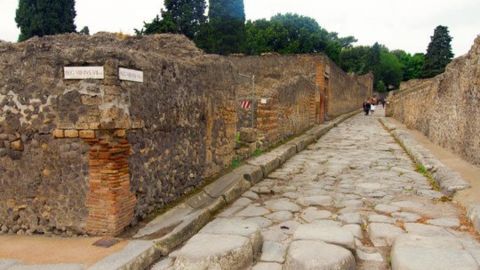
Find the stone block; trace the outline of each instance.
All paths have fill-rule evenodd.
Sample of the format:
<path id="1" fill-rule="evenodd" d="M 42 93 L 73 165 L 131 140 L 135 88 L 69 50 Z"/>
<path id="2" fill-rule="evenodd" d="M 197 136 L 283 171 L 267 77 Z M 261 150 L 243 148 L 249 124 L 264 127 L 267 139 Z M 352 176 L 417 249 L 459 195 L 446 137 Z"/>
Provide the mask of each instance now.
<path id="1" fill-rule="evenodd" d="M 210 196 L 214 198 L 217 198 L 225 194 L 227 190 L 228 190 L 238 182 L 244 179 L 243 174 L 238 172 L 233 171 L 219 178 L 212 183 L 206 186 L 203 190 Z"/>
<path id="2" fill-rule="evenodd" d="M 80 138 L 89 139 L 94 139 L 95 137 L 95 131 L 93 130 L 80 130 L 79 132 L 79 136 Z"/>
<path id="3" fill-rule="evenodd" d="M 53 132 L 54 139 L 55 138 L 64 138 L 64 130 L 60 129 L 55 129 Z"/>
<path id="4" fill-rule="evenodd" d="M 19 139 L 16 140 L 11 142 L 10 145 L 10 149 L 14 150 L 15 151 L 22 151 L 24 150 L 24 146 L 22 141 Z"/>
<path id="5" fill-rule="evenodd" d="M 299 240 L 292 242 L 288 250 L 285 264 L 283 269 L 288 270 L 307 270 L 311 269 L 326 270 L 334 269 L 349 270 L 355 270 L 355 259 L 351 252 L 345 248 L 320 241 Z"/>
<path id="6" fill-rule="evenodd" d="M 256 129 L 250 128 L 241 128 L 240 131 L 240 141 L 249 143 L 253 143 L 256 142 L 257 138 L 257 133 Z"/>
<path id="7" fill-rule="evenodd" d="M 128 243 L 126 247 L 119 251 L 111 255 L 106 257 L 87 269 L 92 270 L 105 270 L 128 269 L 145 269 L 158 259 L 161 257 L 160 253 L 156 250 L 155 245 L 152 241 L 135 240 Z"/>
<path id="8" fill-rule="evenodd" d="M 266 176 L 272 172 L 280 166 L 280 159 L 277 154 L 273 153 L 266 153 L 266 154 L 250 160 L 246 162 L 251 165 L 260 166 L 262 169 L 263 175 Z"/>
<path id="9" fill-rule="evenodd" d="M 263 179 L 263 173 L 261 167 L 247 164 L 246 164 L 232 171 L 236 173 L 243 174 L 244 179 L 252 183 L 253 184 L 255 184 L 259 182 Z"/>
<path id="10" fill-rule="evenodd" d="M 79 137 L 79 133 L 78 130 L 65 130 L 64 132 L 65 138 L 77 138 Z"/>
<path id="11" fill-rule="evenodd" d="M 207 209 L 200 209 L 188 215 L 183 217 L 183 221 L 179 225 L 174 226 L 173 230 L 159 239 L 154 240 L 156 247 L 161 253 L 163 256 L 167 255 L 177 247 L 183 243 L 188 239 L 197 233 L 211 218 L 211 212 Z"/>

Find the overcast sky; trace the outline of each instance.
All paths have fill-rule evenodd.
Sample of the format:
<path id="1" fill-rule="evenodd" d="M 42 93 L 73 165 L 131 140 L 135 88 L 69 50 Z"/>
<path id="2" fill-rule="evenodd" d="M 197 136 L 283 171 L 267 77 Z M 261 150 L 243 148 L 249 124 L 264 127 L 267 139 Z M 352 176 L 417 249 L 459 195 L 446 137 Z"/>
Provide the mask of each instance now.
<path id="1" fill-rule="evenodd" d="M 248 19 L 268 18 L 277 13 L 293 12 L 315 18 L 322 27 L 331 32 L 338 32 L 341 36 L 354 35 L 358 40 L 357 45 L 371 45 L 377 41 L 391 49 L 402 49 L 408 52 L 425 52 L 434 28 L 439 24 L 448 26 L 450 33 L 453 38 L 452 47 L 456 56 L 467 53 L 476 36 L 480 34 L 480 0 L 346 0 L 335 0 L 331 1 L 315 0 L 245 0 L 245 12 Z M 142 21 L 149 21 L 158 13 L 163 5 L 163 0 L 76 0 L 76 23 L 78 31 L 84 26 L 88 26 L 91 33 L 102 31 L 133 33 L 133 29 L 142 27 Z M 16 41 L 19 33 L 14 20 L 18 0 L 0 0 L 0 39 L 10 41 Z"/>

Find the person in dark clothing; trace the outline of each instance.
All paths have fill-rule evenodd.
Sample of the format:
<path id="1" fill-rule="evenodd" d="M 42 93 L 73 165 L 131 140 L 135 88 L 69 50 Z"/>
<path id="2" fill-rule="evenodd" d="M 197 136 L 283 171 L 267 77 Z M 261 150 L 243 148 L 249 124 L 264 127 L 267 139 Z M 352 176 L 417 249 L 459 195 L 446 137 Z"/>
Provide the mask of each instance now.
<path id="1" fill-rule="evenodd" d="M 365 113 L 365 115 L 368 115 L 370 111 L 371 107 L 371 105 L 369 101 L 367 100 L 365 100 L 363 104 L 363 109 Z"/>
<path id="2" fill-rule="evenodd" d="M 382 99 L 381 102 L 384 109 L 385 107 L 386 102 L 385 99 Z"/>

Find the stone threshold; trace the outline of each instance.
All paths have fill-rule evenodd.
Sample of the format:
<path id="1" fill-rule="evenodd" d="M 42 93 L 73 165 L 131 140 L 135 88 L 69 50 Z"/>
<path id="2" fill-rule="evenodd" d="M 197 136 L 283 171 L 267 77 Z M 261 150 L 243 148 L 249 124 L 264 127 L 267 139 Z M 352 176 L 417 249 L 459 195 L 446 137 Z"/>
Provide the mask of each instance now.
<path id="1" fill-rule="evenodd" d="M 418 164 L 423 165 L 428 171 L 439 186 L 444 194 L 451 197 L 458 191 L 466 189 L 471 187 L 469 183 L 464 179 L 455 171 L 451 169 L 436 158 L 434 156 L 431 152 L 415 140 L 413 136 L 406 131 L 399 127 L 388 118 L 383 118 L 378 120 L 390 133 L 395 139 L 399 141 L 408 153 L 414 160 Z M 469 205 L 463 205 L 467 210 L 467 217 L 474 227 L 476 232 L 480 234 L 480 203 L 472 203 Z"/>
<path id="2" fill-rule="evenodd" d="M 133 236 L 134 240 L 121 251 L 106 258 L 87 269 L 123 270 L 138 269 L 144 269 L 162 257 L 167 255 L 194 235 L 210 221 L 214 218 L 219 211 L 232 203 L 251 187 L 260 182 L 270 173 L 278 168 L 289 159 L 316 141 L 330 130 L 347 119 L 359 113 L 360 109 L 349 113 L 345 114 L 323 124 L 315 126 L 301 135 L 260 156 L 247 160 L 245 164 L 222 176 L 182 202 L 158 216 L 141 229 Z"/>

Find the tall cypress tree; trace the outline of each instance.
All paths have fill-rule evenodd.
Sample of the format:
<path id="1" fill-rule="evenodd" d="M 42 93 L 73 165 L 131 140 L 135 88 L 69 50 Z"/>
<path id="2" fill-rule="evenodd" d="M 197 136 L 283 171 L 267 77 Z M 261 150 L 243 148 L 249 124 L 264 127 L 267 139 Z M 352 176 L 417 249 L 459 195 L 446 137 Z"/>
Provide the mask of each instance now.
<path id="1" fill-rule="evenodd" d="M 205 35 L 207 39 L 205 43 L 201 44 L 203 48 L 209 52 L 221 54 L 229 54 L 242 52 L 244 48 L 245 36 L 245 13 L 243 0 L 209 0 L 209 22 L 206 31 L 209 32 Z"/>
<path id="2" fill-rule="evenodd" d="M 137 33 L 145 34 L 166 33 L 172 33 L 183 34 L 191 39 L 195 39 L 199 32 L 202 25 L 206 23 L 206 18 L 205 14 L 206 4 L 205 0 L 164 0 L 165 10 L 161 9 L 161 18 L 158 16 L 149 23 L 144 23 L 144 28 L 140 31 L 136 30 Z"/>
<path id="3" fill-rule="evenodd" d="M 21 31 L 19 38 L 19 41 L 23 41 L 34 36 L 39 36 L 59 34 L 62 33 L 75 32 L 76 28 L 74 21 L 76 15 L 75 6 L 75 0 L 20 0 L 19 5 L 16 11 L 16 15 L 15 20 Z"/>
<path id="4" fill-rule="evenodd" d="M 444 72 L 447 64 L 452 60 L 453 56 L 451 45 L 452 38 L 449 34 L 448 27 L 439 25 L 435 28 L 434 33 L 428 46 L 427 53 L 425 56 L 425 63 L 424 61 L 422 76 L 425 78 L 433 77 L 439 74 Z"/>

